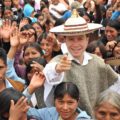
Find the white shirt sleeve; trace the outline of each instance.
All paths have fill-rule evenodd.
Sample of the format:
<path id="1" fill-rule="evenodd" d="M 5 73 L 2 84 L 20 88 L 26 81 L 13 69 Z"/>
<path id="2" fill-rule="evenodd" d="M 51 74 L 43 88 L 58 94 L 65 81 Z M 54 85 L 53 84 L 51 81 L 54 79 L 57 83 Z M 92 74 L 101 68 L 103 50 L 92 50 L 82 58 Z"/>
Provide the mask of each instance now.
<path id="1" fill-rule="evenodd" d="M 55 68 L 57 64 L 57 62 L 53 62 L 55 63 L 50 63 L 46 65 L 43 71 L 44 74 L 46 78 L 44 85 L 44 101 L 46 105 L 46 106 L 50 106 L 54 103 L 52 103 L 53 97 L 53 93 L 52 90 L 53 92 L 53 87 L 58 84 L 62 82 L 63 81 L 64 73 L 65 72 L 59 73 L 57 73 L 55 69 Z"/>
<path id="2" fill-rule="evenodd" d="M 55 85 L 61 83 L 63 81 L 64 73 L 65 72 L 59 73 L 57 73 L 55 69 L 55 68 L 57 64 L 57 62 L 53 62 L 55 63 L 50 63 L 46 65 L 43 71 L 44 74 L 46 78 L 46 82 L 47 80 L 48 84 Z"/>
<path id="3" fill-rule="evenodd" d="M 110 86 L 109 89 L 114 91 L 120 94 L 120 75 L 118 75 L 118 80 L 113 84 L 115 85 Z"/>

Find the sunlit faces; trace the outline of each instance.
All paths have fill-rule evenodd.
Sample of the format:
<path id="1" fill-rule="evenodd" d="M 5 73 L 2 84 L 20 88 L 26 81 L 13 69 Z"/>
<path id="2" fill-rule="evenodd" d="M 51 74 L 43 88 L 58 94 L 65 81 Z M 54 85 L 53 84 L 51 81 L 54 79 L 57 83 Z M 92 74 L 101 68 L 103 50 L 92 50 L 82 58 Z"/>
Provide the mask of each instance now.
<path id="1" fill-rule="evenodd" d="M 7 67 L 2 59 L 0 59 L 0 81 L 3 80 L 4 80 L 6 71 L 7 69 Z"/>
<path id="2" fill-rule="evenodd" d="M 115 40 L 118 34 L 118 31 L 116 29 L 109 26 L 106 26 L 105 30 L 105 34 L 106 36 L 108 41 L 110 41 Z"/>
<path id="3" fill-rule="evenodd" d="M 101 103 L 101 105 L 97 108 L 96 108 L 95 112 L 95 116 L 97 120 L 120 120 L 120 110 L 119 110 L 115 107 L 109 103 L 108 102 L 105 102 Z"/>
<path id="4" fill-rule="evenodd" d="M 26 48 L 24 52 L 24 57 L 23 55 L 24 59 L 24 61 L 27 65 L 28 63 L 31 59 L 41 57 L 41 55 L 39 51 L 32 47 L 27 47 L 29 48 Z"/>
<path id="5" fill-rule="evenodd" d="M 76 119 L 77 115 L 77 114 L 76 110 L 78 105 L 78 101 L 77 100 L 72 98 L 72 97 L 67 94 L 65 94 L 63 98 L 59 98 L 55 99 L 55 105 L 56 109 L 60 115 L 63 120 L 72 120 Z"/>
<path id="6" fill-rule="evenodd" d="M 83 58 L 83 54 L 87 47 L 88 43 L 88 39 L 89 39 L 87 35 L 81 35 L 77 36 L 66 36 L 66 39 L 65 37 L 66 40 L 65 39 L 66 43 L 67 47 L 69 51 L 72 55 L 73 57 L 79 60 L 82 60 Z"/>
<path id="7" fill-rule="evenodd" d="M 113 51 L 113 53 L 115 57 L 120 57 L 120 41 L 115 47 Z"/>
<path id="8" fill-rule="evenodd" d="M 53 47 L 53 43 L 50 42 L 46 39 L 42 39 L 42 41 L 40 43 L 42 50 L 46 51 L 45 52 L 44 56 L 46 57 L 50 57 L 48 56 L 52 57 Z"/>

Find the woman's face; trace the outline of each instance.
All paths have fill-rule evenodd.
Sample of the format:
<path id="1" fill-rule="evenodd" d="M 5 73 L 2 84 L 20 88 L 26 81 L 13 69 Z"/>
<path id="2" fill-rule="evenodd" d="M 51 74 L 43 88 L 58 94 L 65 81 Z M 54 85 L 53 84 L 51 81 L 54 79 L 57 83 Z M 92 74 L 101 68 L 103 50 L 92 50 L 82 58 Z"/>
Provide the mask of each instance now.
<path id="1" fill-rule="evenodd" d="M 65 94 L 63 98 L 59 98 L 55 99 L 55 104 L 56 108 L 62 119 L 66 119 L 68 120 L 71 119 L 69 120 L 75 119 L 76 115 L 76 110 L 78 106 L 78 101 L 67 94 Z"/>
<path id="2" fill-rule="evenodd" d="M 53 43 L 48 42 L 48 40 L 46 39 L 42 39 L 41 43 L 40 43 L 42 50 L 46 51 L 45 52 L 44 56 L 46 57 L 51 56 L 52 56 L 53 48 Z"/>
<path id="3" fill-rule="evenodd" d="M 101 105 L 97 108 L 96 108 L 95 112 L 95 116 L 97 120 L 120 120 L 120 110 L 119 110 L 114 106 L 107 102 L 105 102 L 101 103 Z"/>
<path id="4" fill-rule="evenodd" d="M 23 56 L 25 64 L 29 64 L 28 63 L 31 59 L 41 57 L 41 55 L 39 51 L 37 50 L 35 49 L 37 48 L 29 47 L 27 48 L 26 48 L 24 52 L 24 56 Z"/>
<path id="5" fill-rule="evenodd" d="M 42 26 L 40 26 L 37 24 L 33 24 L 34 29 L 36 30 L 37 36 L 41 35 L 41 34 L 43 31 L 41 27 Z"/>
<path id="6" fill-rule="evenodd" d="M 108 26 L 106 26 L 105 30 L 105 34 L 106 36 L 108 41 L 112 41 L 115 40 L 118 34 L 118 32 L 115 28 Z"/>
<path id="7" fill-rule="evenodd" d="M 12 3 L 12 1 L 10 0 L 4 0 L 4 3 L 5 7 L 11 7 Z"/>
<path id="8" fill-rule="evenodd" d="M 113 53 L 114 57 L 120 57 L 120 42 L 119 42 L 114 49 Z"/>
<path id="9" fill-rule="evenodd" d="M 28 42 L 31 43 L 35 42 L 36 41 L 35 34 L 35 30 L 31 29 L 28 30 L 29 35 L 29 39 Z"/>
<path id="10" fill-rule="evenodd" d="M 112 8 L 108 8 L 106 12 L 106 17 L 109 18 L 112 16 L 113 9 Z"/>

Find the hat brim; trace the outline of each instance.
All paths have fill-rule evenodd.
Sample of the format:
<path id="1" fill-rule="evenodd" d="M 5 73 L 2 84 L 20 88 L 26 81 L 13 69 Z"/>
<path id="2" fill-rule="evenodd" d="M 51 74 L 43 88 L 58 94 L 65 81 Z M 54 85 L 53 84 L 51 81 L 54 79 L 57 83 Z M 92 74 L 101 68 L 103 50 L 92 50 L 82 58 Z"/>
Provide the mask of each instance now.
<path id="1" fill-rule="evenodd" d="M 75 30 L 77 29 L 71 30 L 64 30 L 64 25 L 57 26 L 51 29 L 50 28 L 50 32 L 60 35 L 64 36 L 68 36 L 79 35 L 88 34 L 93 32 L 94 31 L 103 27 L 101 24 L 90 23 L 86 24 L 88 25 L 88 29 L 86 30 L 81 29 L 83 30 L 79 29 Z"/>

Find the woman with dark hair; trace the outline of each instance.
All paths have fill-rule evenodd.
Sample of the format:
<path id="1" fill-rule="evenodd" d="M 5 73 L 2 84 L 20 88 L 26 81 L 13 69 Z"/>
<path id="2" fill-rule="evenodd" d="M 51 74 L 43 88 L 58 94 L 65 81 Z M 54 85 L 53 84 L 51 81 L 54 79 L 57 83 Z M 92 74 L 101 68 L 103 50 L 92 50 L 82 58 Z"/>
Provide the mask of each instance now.
<path id="1" fill-rule="evenodd" d="M 93 41 L 89 43 L 86 50 L 87 52 L 95 54 L 103 58 L 106 58 L 106 53 L 105 46 L 103 45 L 104 44 L 98 41 Z"/>
<path id="2" fill-rule="evenodd" d="M 105 29 L 105 37 L 104 35 L 102 39 L 99 40 L 106 46 L 108 42 L 115 40 L 119 34 L 120 30 L 120 21 L 118 20 L 113 20 L 115 21 L 111 20 L 110 20 L 107 25 Z"/>
<path id="3" fill-rule="evenodd" d="M 90 115 L 89 117 L 86 112 L 78 108 L 79 95 L 79 91 L 76 85 L 70 82 L 64 82 L 55 87 L 54 98 L 55 107 L 48 107 L 41 109 L 30 108 L 28 111 L 28 116 L 34 116 L 40 120 L 62 120 L 60 119 L 67 120 L 78 120 L 82 119 L 82 120 L 86 119 L 90 119 Z M 8 108 L 9 111 L 10 109 L 10 120 L 17 120 L 12 118 L 14 118 L 13 114 L 16 114 L 19 104 L 20 105 L 22 106 L 19 109 L 22 107 L 25 109 L 28 109 L 28 107 L 26 103 L 26 99 L 24 98 L 20 98 L 16 104 L 12 104 L 12 102 L 11 100 L 15 100 L 13 98 L 15 97 L 11 96 L 12 98 L 9 99 L 9 104 L 10 102 L 11 101 L 11 108 L 14 108 L 12 109 Z M 3 101 L 0 96 L 0 100 L 2 101 L 2 107 L 6 106 L 5 105 L 4 102 L 6 101 L 7 97 L 4 97 L 4 101 Z M 25 114 L 26 113 L 19 114 L 20 115 L 24 118 L 26 117 Z M 1 94 L 6 94 L 6 91 L 3 91 L 0 95 L 1 97 Z M 0 106 L 0 111 L 2 110 Z M 5 110 L 4 113 L 6 112 Z M 23 117 L 22 114 L 24 115 Z M 21 111 L 23 111 L 22 109 Z M 8 95 L 9 97 L 9 94 Z"/>
<path id="4" fill-rule="evenodd" d="M 57 55 L 62 54 L 60 47 L 60 46 L 57 41 L 55 36 L 53 35 L 55 34 L 49 33 L 45 33 L 47 32 L 43 33 L 39 38 L 38 41 L 40 44 L 41 49 L 44 51 L 44 57 L 47 62 L 48 62 L 54 57 Z"/>
<path id="5" fill-rule="evenodd" d="M 38 39 L 44 31 L 43 28 L 43 26 L 38 22 L 34 22 L 36 23 L 32 23 L 32 27 L 35 29 L 37 36 L 37 41 Z"/>
<path id="6" fill-rule="evenodd" d="M 56 86 L 54 93 L 54 101 L 55 107 L 52 107 L 40 109 L 37 110 L 33 108 L 29 109 L 28 114 L 31 115 L 36 116 L 40 119 L 45 120 L 71 120 L 90 119 L 90 115 L 89 117 L 84 110 L 83 112 L 82 110 L 78 108 L 79 95 L 79 91 L 76 85 L 71 82 L 63 82 Z"/>

